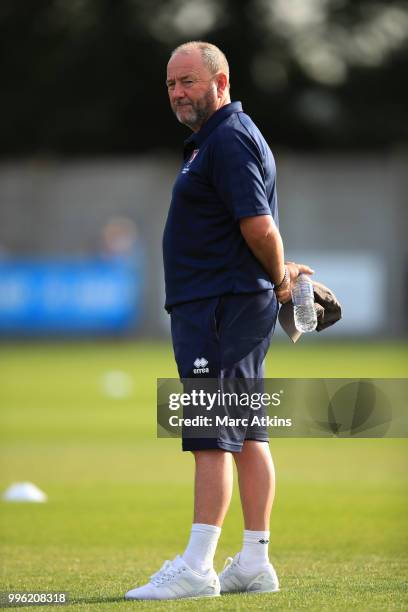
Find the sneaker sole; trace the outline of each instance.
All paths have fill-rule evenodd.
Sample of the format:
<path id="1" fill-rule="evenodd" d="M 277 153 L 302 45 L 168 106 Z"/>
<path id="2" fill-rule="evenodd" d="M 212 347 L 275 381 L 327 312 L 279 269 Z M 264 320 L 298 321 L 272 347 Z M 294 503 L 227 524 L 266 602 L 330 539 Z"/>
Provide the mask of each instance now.
<path id="1" fill-rule="evenodd" d="M 190 596 L 178 598 L 176 599 L 196 599 L 209 598 L 220 597 L 221 595 L 222 594 L 218 594 L 214 595 L 204 595 Z"/>
<path id="2" fill-rule="evenodd" d="M 280 592 L 280 591 L 279 587 L 278 589 L 268 590 L 264 590 L 254 591 L 256 590 L 248 591 L 244 590 L 240 591 L 223 591 L 222 590 L 221 595 L 235 594 L 241 594 L 245 593 L 250 595 L 253 594 L 271 593 L 275 593 Z"/>
<path id="3" fill-rule="evenodd" d="M 174 598 L 152 599 L 146 599 L 128 598 L 124 598 L 125 601 L 174 601 L 183 599 L 195 599 L 210 598 L 219 597 L 222 595 L 220 594 L 217 594 L 213 595 L 205 595 L 187 596 Z"/>

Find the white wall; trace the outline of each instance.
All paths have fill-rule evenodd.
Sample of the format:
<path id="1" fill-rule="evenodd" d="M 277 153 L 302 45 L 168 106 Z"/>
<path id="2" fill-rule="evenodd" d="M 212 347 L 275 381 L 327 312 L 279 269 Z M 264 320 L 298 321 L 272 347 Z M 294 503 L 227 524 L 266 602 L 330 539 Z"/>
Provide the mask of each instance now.
<path id="1" fill-rule="evenodd" d="M 281 229 L 288 259 L 303 261 L 317 268 L 316 278 L 329 285 L 343 304 L 344 321 L 327 334 L 362 334 L 399 336 L 406 331 L 406 312 L 408 265 L 406 233 L 408 217 L 406 158 L 402 154 L 391 156 L 302 156 L 275 152 L 278 171 L 278 192 Z M 148 335 L 159 335 L 168 329 L 166 316 L 163 312 L 161 237 L 174 179 L 180 160 L 162 153 L 137 158 L 69 161 L 59 160 L 12 161 L 0 164 L 0 253 L 32 255 L 85 253 L 97 250 L 101 228 L 111 216 L 125 215 L 135 220 L 147 252 L 147 282 L 145 300 L 145 317 L 142 332 Z"/>

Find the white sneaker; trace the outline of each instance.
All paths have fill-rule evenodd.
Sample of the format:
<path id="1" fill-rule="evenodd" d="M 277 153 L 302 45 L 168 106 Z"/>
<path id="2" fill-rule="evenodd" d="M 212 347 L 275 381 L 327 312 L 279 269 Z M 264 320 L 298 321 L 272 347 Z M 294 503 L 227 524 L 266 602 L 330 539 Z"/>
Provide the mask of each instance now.
<path id="1" fill-rule="evenodd" d="M 225 563 L 224 569 L 219 576 L 221 589 L 221 593 L 245 592 L 252 593 L 258 593 L 275 592 L 279 591 L 279 581 L 273 566 L 269 563 L 260 569 L 252 570 L 248 570 L 242 567 L 239 563 L 239 552 L 234 558 L 228 557 Z"/>
<path id="2" fill-rule="evenodd" d="M 220 595 L 220 586 L 218 577 L 214 569 L 210 569 L 206 574 L 202 575 L 190 568 L 179 555 L 172 561 L 166 561 L 158 572 L 152 575 L 149 583 L 129 591 L 125 595 L 125 600 L 158 600 L 187 598 L 212 597 Z"/>

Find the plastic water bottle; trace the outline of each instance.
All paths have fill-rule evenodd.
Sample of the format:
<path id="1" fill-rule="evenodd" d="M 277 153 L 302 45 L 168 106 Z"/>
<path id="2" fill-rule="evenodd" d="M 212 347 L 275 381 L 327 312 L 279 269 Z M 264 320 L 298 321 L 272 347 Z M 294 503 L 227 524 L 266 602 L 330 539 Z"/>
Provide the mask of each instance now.
<path id="1" fill-rule="evenodd" d="M 317 325 L 317 317 L 314 305 L 314 295 L 312 282 L 307 274 L 300 274 L 298 277 L 292 292 L 292 300 L 294 307 L 294 318 L 296 329 L 303 333 L 315 330 Z"/>

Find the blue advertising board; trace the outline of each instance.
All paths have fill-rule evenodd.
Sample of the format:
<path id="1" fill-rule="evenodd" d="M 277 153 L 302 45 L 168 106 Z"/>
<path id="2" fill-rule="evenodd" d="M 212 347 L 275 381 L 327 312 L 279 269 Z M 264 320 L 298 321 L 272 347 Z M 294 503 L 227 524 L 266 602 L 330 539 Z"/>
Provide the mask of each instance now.
<path id="1" fill-rule="evenodd" d="M 142 267 L 131 260 L 117 258 L 95 259 L 34 260 L 8 259 L 0 262 L 0 334 L 100 333 L 110 333 L 125 332 L 136 327 L 140 322 L 143 278 L 141 272 Z"/>

